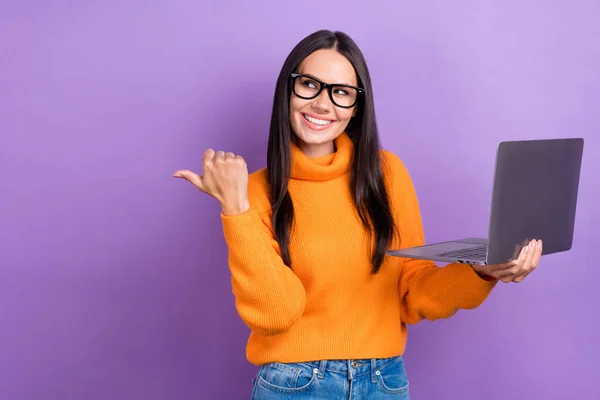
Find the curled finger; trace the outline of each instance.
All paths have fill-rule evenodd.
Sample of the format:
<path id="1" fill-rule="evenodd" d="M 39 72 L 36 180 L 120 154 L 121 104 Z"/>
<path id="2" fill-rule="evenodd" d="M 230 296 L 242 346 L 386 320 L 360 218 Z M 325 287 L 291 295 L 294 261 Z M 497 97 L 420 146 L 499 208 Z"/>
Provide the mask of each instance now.
<path id="1" fill-rule="evenodd" d="M 216 150 L 214 157 L 215 161 L 223 161 L 225 157 L 225 152 L 221 150 L 217 151 Z"/>

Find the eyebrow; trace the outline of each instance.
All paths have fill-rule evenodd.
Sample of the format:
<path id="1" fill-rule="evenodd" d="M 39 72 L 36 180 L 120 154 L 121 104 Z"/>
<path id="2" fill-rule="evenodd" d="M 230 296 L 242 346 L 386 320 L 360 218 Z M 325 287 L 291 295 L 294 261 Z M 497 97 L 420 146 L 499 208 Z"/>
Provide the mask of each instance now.
<path id="1" fill-rule="evenodd" d="M 315 75 L 308 73 L 302 73 L 300 74 L 305 75 L 312 78 L 320 81 L 324 82 L 326 81 L 322 79 L 315 76 Z M 337 85 L 341 85 L 346 86 L 357 87 L 357 85 L 353 85 L 349 83 L 341 83 L 337 82 L 332 84 Z"/>

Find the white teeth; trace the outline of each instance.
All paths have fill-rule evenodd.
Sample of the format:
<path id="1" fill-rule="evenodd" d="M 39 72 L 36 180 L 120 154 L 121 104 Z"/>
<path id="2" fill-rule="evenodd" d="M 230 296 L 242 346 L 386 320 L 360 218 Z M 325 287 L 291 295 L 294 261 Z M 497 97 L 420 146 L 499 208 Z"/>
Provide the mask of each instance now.
<path id="1" fill-rule="evenodd" d="M 305 118 L 309 121 L 315 124 L 320 125 L 327 125 L 331 123 L 333 121 L 327 120 L 323 120 L 317 119 L 307 115 L 304 115 Z"/>

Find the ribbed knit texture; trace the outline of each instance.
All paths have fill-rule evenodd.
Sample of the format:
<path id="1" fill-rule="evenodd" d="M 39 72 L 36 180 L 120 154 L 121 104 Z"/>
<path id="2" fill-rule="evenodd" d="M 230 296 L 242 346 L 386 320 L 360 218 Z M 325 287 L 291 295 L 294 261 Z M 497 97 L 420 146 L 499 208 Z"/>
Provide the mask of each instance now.
<path id="1" fill-rule="evenodd" d="M 469 265 L 453 263 L 439 268 L 431 261 L 408 259 L 386 256 L 379 274 L 371 275 L 369 239 L 353 204 L 349 183 L 353 149 L 352 141 L 345 133 L 335 139 L 336 153 L 322 157 L 310 159 L 292 144 L 292 177 L 289 183 L 289 190 L 294 206 L 295 220 L 290 242 L 291 269 L 283 263 L 273 232 L 266 168 L 249 175 L 250 209 L 242 214 L 231 216 L 221 215 L 225 238 L 229 251 L 229 263 L 237 311 L 251 331 L 247 347 L 247 358 L 251 363 L 259 365 L 270 362 L 295 362 L 328 359 L 355 359 L 391 357 L 403 354 L 406 342 L 406 325 L 425 319 L 433 320 L 450 317 L 458 310 L 475 308 L 485 300 L 497 281 L 482 279 Z M 400 237 L 395 238 L 391 248 L 422 245 L 424 241 L 419 205 L 410 176 L 399 158 L 390 152 L 381 149 L 382 167 Z"/>

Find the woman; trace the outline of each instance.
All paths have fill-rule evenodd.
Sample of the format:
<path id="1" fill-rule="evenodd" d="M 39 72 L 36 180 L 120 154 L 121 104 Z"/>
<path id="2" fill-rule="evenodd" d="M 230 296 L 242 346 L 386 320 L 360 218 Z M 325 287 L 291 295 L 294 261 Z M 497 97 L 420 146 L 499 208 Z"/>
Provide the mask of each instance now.
<path id="1" fill-rule="evenodd" d="M 408 383 L 402 358 L 406 341 L 406 326 L 425 318 L 431 320 L 450 317 L 459 309 L 472 309 L 481 304 L 498 281 L 519 282 L 536 267 L 541 254 L 541 242 L 533 240 L 520 254 L 518 259 L 505 264 L 489 266 L 450 264 L 441 269 L 430 261 L 387 257 L 386 249 L 422 245 L 424 240 L 418 202 L 409 174 L 397 156 L 379 148 L 371 81 L 365 60 L 357 45 L 343 32 L 319 31 L 303 39 L 291 52 L 284 64 L 276 84 L 268 147 L 267 168 L 249 175 L 243 157 L 229 152 L 206 150 L 203 161 L 203 177 L 185 169 L 174 173 L 220 201 L 225 239 L 228 246 L 233 289 L 238 313 L 251 330 L 247 348 L 247 360 L 261 367 L 254 383 L 253 399 L 335 399 L 339 398 L 408 399 Z"/>

